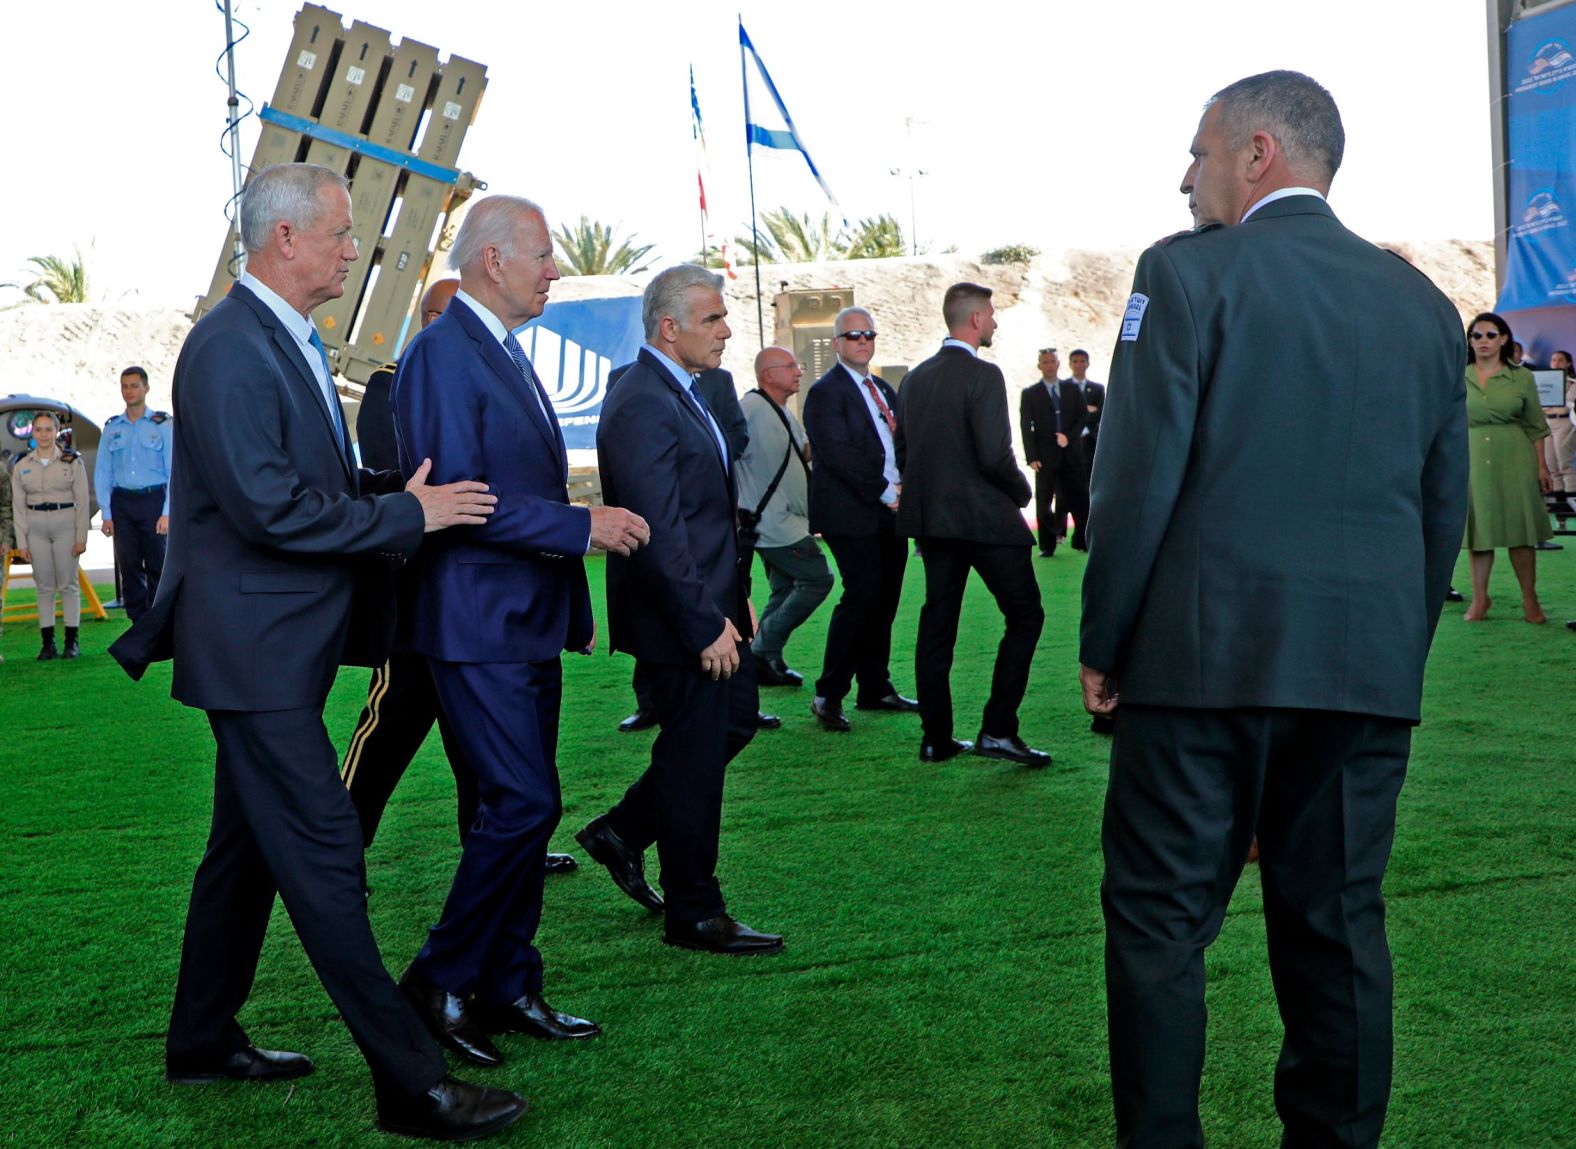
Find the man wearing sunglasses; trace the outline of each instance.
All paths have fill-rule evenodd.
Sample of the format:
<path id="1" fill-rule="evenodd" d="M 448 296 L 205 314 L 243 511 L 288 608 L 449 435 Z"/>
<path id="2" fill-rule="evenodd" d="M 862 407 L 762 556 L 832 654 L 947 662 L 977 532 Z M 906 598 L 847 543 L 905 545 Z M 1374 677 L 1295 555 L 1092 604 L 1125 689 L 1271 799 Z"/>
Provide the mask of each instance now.
<path id="1" fill-rule="evenodd" d="M 901 493 L 894 441 L 897 393 L 870 370 L 878 334 L 869 311 L 846 307 L 834 319 L 834 347 L 839 360 L 807 392 L 803 410 L 804 427 L 816 456 L 810 492 L 810 529 L 825 538 L 837 564 L 843 592 L 829 623 L 822 672 L 816 684 L 811 711 L 824 729 L 846 733 L 851 727 L 841 703 L 857 679 L 856 709 L 871 711 L 913 712 L 919 704 L 899 694 L 889 674 L 891 631 L 899 601 L 908 549 L 894 527 Z"/>

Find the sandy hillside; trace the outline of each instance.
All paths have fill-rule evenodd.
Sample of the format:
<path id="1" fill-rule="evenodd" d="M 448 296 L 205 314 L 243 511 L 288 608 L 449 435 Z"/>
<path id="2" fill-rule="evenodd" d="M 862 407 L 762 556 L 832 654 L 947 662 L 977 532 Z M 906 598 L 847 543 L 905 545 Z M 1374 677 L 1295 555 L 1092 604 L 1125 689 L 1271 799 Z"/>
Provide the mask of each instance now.
<path id="1" fill-rule="evenodd" d="M 1000 328 L 988 356 L 1001 365 L 1013 390 L 1034 382 L 1036 350 L 1054 344 L 1065 353 L 1080 345 L 1092 353 L 1091 377 L 1103 381 L 1138 251 L 1070 251 L 1039 256 L 1026 267 L 988 266 L 958 255 L 763 267 L 767 326 L 773 324 L 770 298 L 784 281 L 792 288 L 852 288 L 857 302 L 872 309 L 880 331 L 876 364 L 915 364 L 933 352 L 943 334 L 939 318 L 941 295 L 950 283 L 967 278 L 994 288 Z M 32 393 L 65 400 L 99 422 L 121 409 L 117 374 L 127 364 L 141 363 L 152 377 L 154 407 L 168 406 L 170 376 L 190 319 L 178 308 L 87 305 L 27 305 L 0 312 L 0 343 L 7 372 L 0 393 Z M 1465 318 L 1493 303 L 1493 245 L 1482 240 L 1395 244 L 1451 297 Z M 753 384 L 751 365 L 758 343 L 753 271 L 745 268 L 726 290 L 734 334 L 725 363 L 745 389 Z M 639 293 L 643 278 L 570 278 L 554 286 L 555 298 L 570 299 Z"/>

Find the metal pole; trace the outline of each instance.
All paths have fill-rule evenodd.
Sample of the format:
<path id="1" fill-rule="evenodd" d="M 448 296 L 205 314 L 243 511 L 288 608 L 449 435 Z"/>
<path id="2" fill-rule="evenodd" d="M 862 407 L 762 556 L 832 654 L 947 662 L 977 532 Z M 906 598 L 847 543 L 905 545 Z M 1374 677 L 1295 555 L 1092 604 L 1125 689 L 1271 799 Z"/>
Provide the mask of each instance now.
<path id="1" fill-rule="evenodd" d="M 234 25 L 231 0 L 224 0 L 228 99 L 228 129 L 232 175 L 233 196 L 232 200 L 234 245 L 233 252 L 234 274 L 238 279 L 245 270 L 246 254 L 240 233 L 239 214 L 240 197 L 243 185 L 239 133 L 239 100 L 236 81 Z"/>
<path id="2" fill-rule="evenodd" d="M 752 241 L 760 351 L 765 349 L 763 300 L 760 271 L 761 251 L 759 244 L 755 192 L 753 177 L 753 147 L 749 132 L 751 122 L 747 73 L 747 59 L 741 34 L 741 77 L 746 130 L 746 146 L 750 193 Z M 738 19 L 742 33 L 742 13 Z"/>

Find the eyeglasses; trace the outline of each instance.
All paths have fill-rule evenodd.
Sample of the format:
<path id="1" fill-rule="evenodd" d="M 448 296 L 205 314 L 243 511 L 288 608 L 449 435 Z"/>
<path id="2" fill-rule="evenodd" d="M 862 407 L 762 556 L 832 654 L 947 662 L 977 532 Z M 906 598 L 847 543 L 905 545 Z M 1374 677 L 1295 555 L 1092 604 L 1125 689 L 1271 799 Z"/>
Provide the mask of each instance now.
<path id="1" fill-rule="evenodd" d="M 837 338 L 853 341 L 868 341 L 872 342 L 877 338 L 877 333 L 872 330 L 857 330 L 840 333 Z"/>
<path id="2" fill-rule="evenodd" d="M 1469 332 L 1469 339 L 1475 340 L 1503 338 L 1503 335 L 1497 331 L 1488 331 L 1484 332 L 1476 331 Z"/>

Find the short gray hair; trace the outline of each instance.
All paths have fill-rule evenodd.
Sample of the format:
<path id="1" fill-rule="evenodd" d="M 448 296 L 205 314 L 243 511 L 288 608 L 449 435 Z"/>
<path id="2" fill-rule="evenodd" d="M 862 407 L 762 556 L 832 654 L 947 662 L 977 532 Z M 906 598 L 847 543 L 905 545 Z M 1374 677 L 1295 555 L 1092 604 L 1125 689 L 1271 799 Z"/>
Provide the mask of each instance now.
<path id="1" fill-rule="evenodd" d="M 671 316 L 682 327 L 687 325 L 691 317 L 685 306 L 685 295 L 690 287 L 700 287 L 721 293 L 725 284 L 722 276 L 698 265 L 682 264 L 666 269 L 653 278 L 644 291 L 642 305 L 642 316 L 645 338 L 649 343 L 659 336 L 661 319 Z"/>
<path id="2" fill-rule="evenodd" d="M 856 314 L 862 315 L 874 325 L 873 315 L 868 309 L 856 306 L 842 308 L 835 316 L 833 325 L 834 335 L 842 333 L 844 320 L 851 315 Z"/>
<path id="3" fill-rule="evenodd" d="M 325 186 L 334 186 L 348 192 L 349 183 L 342 175 L 322 166 L 302 163 L 270 165 L 255 173 L 243 189 L 239 215 L 241 240 L 248 253 L 257 253 L 265 248 L 275 225 L 283 221 L 297 228 L 306 228 L 316 223 L 321 214 L 320 193 Z"/>
<path id="4" fill-rule="evenodd" d="M 1242 147 L 1254 131 L 1266 131 L 1276 140 L 1292 170 L 1333 180 L 1344 155 L 1345 136 L 1339 112 L 1330 93 L 1310 77 L 1294 71 L 1278 70 L 1243 78 L 1217 92 L 1205 106 L 1220 105 L 1219 124 L 1232 150 Z"/>
<path id="5" fill-rule="evenodd" d="M 524 214 L 535 214 L 543 218 L 545 230 L 545 214 L 539 205 L 523 196 L 493 195 L 476 202 L 465 215 L 448 256 L 449 267 L 462 273 L 479 263 L 487 246 L 496 247 L 506 258 L 516 255 L 515 243 L 518 219 Z"/>

